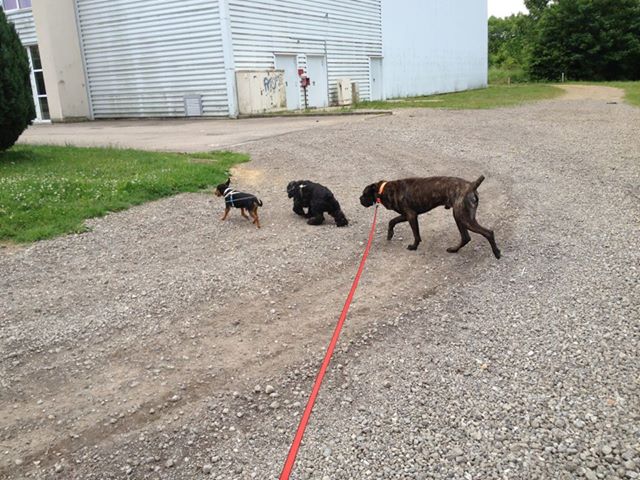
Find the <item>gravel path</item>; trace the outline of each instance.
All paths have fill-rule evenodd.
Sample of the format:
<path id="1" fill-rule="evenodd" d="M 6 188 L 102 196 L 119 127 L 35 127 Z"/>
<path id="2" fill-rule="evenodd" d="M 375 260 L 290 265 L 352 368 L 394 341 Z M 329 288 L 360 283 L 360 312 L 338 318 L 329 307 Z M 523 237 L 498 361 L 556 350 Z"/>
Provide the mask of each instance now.
<path id="1" fill-rule="evenodd" d="M 459 239 L 449 211 L 439 209 L 420 218 L 423 242 L 416 253 L 404 249 L 412 238 L 408 226 L 400 225 L 392 243 L 383 239 L 390 212 L 382 211 L 372 254 L 301 450 L 294 479 L 547 479 L 551 478 L 632 479 L 640 477 L 639 289 L 640 241 L 640 110 L 618 103 L 603 91 L 594 101 L 574 93 L 573 98 L 491 111 L 403 110 L 390 117 L 370 117 L 245 144 L 254 161 L 237 168 L 234 180 L 239 188 L 254 192 L 265 202 L 261 217 L 264 228 L 256 231 L 237 214 L 221 225 L 222 202 L 206 194 L 185 194 L 91 221 L 92 232 L 0 252 L 0 383 L 0 478 L 43 478 L 262 479 L 277 478 L 323 352 L 352 279 L 373 212 L 359 206 L 357 198 L 364 185 L 382 178 L 447 174 L 473 179 L 481 173 L 488 177 L 480 188 L 479 221 L 494 230 L 504 257 L 497 262 L 485 240 L 477 236 L 456 256 L 444 251 Z M 351 222 L 349 228 L 311 227 L 295 217 L 283 190 L 288 180 L 311 177 L 331 187 Z"/>

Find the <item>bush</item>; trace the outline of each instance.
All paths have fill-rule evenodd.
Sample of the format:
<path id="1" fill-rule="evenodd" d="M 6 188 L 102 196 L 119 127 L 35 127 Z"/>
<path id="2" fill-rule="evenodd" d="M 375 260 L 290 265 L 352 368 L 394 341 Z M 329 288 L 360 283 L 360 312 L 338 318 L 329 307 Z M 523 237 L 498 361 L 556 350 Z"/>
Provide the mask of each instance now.
<path id="1" fill-rule="evenodd" d="M 528 75 L 522 67 L 514 67 L 510 68 L 504 67 L 497 67 L 491 66 L 488 71 L 489 83 L 493 85 L 502 85 L 512 83 L 526 83 L 530 80 Z"/>
<path id="2" fill-rule="evenodd" d="M 21 43 L 13 24 L 8 22 L 4 12 L 0 8 L 0 151 L 5 150 L 11 147 L 36 116 L 31 88 L 29 63 L 27 53 Z"/>

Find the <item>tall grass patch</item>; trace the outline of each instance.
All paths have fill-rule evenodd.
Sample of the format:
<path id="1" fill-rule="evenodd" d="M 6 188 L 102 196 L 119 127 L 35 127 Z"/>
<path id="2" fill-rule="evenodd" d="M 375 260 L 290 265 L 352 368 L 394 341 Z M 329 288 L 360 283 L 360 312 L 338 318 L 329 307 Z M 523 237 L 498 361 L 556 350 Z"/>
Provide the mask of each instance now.
<path id="1" fill-rule="evenodd" d="M 524 83 L 529 82 L 529 76 L 523 68 L 519 67 L 510 67 L 512 68 L 491 66 L 488 71 L 488 80 L 490 85 L 506 85 L 516 83 Z"/>

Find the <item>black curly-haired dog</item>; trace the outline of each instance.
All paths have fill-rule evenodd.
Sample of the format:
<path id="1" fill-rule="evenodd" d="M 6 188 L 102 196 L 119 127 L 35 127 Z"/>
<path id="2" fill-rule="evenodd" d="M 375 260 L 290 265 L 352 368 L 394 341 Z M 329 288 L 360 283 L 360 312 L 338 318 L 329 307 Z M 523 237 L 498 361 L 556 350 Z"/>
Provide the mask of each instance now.
<path id="1" fill-rule="evenodd" d="M 310 225 L 321 225 L 324 221 L 324 211 L 333 217 L 338 227 L 348 226 L 348 221 L 341 209 L 340 205 L 330 190 L 326 187 L 320 184 L 307 180 L 291 181 L 287 186 L 287 193 L 289 198 L 293 198 L 293 212 L 308 219 L 307 223 Z M 306 214 L 304 208 L 308 209 Z"/>

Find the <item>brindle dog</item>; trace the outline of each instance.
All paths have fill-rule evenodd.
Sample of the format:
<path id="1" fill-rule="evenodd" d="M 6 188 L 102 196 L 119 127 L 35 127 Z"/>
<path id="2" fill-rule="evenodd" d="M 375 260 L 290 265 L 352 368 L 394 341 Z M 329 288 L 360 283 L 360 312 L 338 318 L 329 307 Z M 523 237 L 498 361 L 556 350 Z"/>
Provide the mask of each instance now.
<path id="1" fill-rule="evenodd" d="M 387 239 L 392 240 L 395 225 L 401 222 L 409 221 L 414 237 L 414 243 L 408 246 L 408 250 L 416 250 L 421 241 L 418 222 L 418 215 L 429 211 L 439 206 L 443 206 L 447 209 L 452 208 L 454 217 L 461 236 L 460 245 L 446 249 L 451 253 L 457 252 L 470 241 L 469 230 L 485 237 L 488 241 L 496 258 L 500 259 L 501 253 L 496 244 L 493 231 L 480 226 L 475 218 L 479 198 L 476 190 L 485 178 L 481 175 L 475 182 L 469 182 L 460 178 L 448 177 L 410 178 L 387 182 L 381 181 L 370 185 L 365 188 L 359 202 L 365 207 L 373 206 L 378 198 L 387 209 L 393 210 L 400 214 L 389 222 Z"/>

